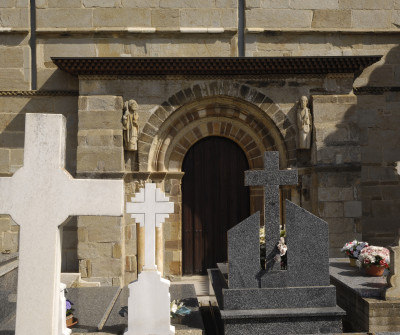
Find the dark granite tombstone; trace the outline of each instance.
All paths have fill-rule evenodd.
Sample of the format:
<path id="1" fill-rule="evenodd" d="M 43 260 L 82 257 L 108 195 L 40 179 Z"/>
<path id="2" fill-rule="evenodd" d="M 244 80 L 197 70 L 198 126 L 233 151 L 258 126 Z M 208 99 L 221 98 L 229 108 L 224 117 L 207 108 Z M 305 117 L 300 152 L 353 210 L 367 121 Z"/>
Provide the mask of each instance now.
<path id="1" fill-rule="evenodd" d="M 341 317 L 345 314 L 336 304 L 336 287 L 329 285 L 328 232 L 327 223 L 291 202 L 286 200 L 286 226 L 288 253 L 288 261 L 287 270 L 280 270 L 274 262 L 274 256 L 278 253 L 277 244 L 279 240 L 279 185 L 284 185 L 297 183 L 297 170 L 279 171 L 278 152 L 266 152 L 264 156 L 265 169 L 261 171 L 246 171 L 245 185 L 265 185 L 265 208 L 267 264 L 266 271 L 260 268 L 259 228 L 260 224 L 259 213 L 254 214 L 231 229 L 228 233 L 228 280 L 221 284 L 226 276 L 219 276 L 220 280 L 214 280 L 214 291 L 220 296 L 219 303 L 226 334 L 301 334 L 338 333 L 342 331 Z M 220 272 L 225 272 L 221 266 Z"/>

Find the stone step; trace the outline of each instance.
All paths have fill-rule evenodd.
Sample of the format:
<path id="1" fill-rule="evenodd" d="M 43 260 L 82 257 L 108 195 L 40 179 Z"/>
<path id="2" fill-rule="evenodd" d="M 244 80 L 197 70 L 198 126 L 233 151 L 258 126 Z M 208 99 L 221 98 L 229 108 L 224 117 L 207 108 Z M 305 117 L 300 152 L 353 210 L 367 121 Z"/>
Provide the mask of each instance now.
<path id="1" fill-rule="evenodd" d="M 65 284 L 66 284 L 67 288 L 82 287 L 101 287 L 100 282 L 90 282 L 82 280 L 81 275 L 81 273 L 61 273 L 60 281 Z"/>

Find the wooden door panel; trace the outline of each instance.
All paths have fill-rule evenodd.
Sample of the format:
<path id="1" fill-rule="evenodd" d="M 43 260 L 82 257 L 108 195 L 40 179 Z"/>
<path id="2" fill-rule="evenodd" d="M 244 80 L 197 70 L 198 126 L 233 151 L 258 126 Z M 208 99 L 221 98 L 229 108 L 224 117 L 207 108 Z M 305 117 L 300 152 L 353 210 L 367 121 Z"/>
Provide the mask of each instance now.
<path id="1" fill-rule="evenodd" d="M 182 186 L 183 196 L 183 236 L 183 274 L 205 274 L 207 269 L 215 267 L 216 262 L 224 262 L 227 258 L 227 230 L 249 216 L 249 190 L 244 185 L 244 171 L 248 169 L 247 160 L 241 148 L 232 141 L 219 137 L 208 137 L 198 142 L 190 149 L 185 157 L 182 169 L 185 173 Z"/>

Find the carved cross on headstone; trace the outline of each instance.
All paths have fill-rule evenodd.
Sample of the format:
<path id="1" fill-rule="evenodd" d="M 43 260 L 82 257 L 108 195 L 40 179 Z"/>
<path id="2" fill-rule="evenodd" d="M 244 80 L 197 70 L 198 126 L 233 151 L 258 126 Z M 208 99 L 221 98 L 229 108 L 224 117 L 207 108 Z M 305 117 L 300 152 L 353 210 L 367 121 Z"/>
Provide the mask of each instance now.
<path id="1" fill-rule="evenodd" d="M 167 201 L 169 200 L 160 189 L 156 188 L 156 184 L 150 183 L 146 183 L 145 188 L 141 188 L 140 193 L 137 193 L 135 197 L 131 199 L 132 202 L 126 204 L 126 212 L 132 214 L 131 217 L 135 219 L 140 225 L 145 227 L 145 259 L 143 269 L 146 270 L 155 270 L 157 269 L 155 261 L 155 228 L 160 226 L 163 221 L 168 218 L 169 214 L 174 212 L 174 203 Z"/>
<path id="2" fill-rule="evenodd" d="M 276 247 L 280 237 L 280 208 L 279 185 L 290 185 L 297 184 L 298 180 L 298 175 L 297 170 L 279 170 L 279 152 L 264 152 L 264 170 L 254 171 L 245 171 L 245 186 L 264 186 L 264 211 L 266 255 L 267 268 L 273 267 L 273 263 L 270 263 L 275 255 Z"/>
<path id="3" fill-rule="evenodd" d="M 61 257 L 61 245 L 59 227 L 69 216 L 80 215 L 100 215 L 121 216 L 123 212 L 123 180 L 74 180 L 65 169 L 65 144 L 66 134 L 65 119 L 62 115 L 38 114 L 26 114 L 24 157 L 24 166 L 10 178 L 0 178 L 0 213 L 10 215 L 20 227 L 18 285 L 16 325 L 16 335 L 34 334 L 55 335 L 59 332 L 59 300 Z"/>

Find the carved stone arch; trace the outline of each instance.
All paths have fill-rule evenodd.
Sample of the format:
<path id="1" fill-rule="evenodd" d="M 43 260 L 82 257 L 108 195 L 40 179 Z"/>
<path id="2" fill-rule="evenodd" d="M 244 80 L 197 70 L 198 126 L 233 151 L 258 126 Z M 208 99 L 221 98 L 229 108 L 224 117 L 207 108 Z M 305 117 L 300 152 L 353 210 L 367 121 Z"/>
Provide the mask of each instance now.
<path id="1" fill-rule="evenodd" d="M 267 150 L 276 150 L 280 152 L 281 164 L 282 168 L 295 164 L 296 158 L 296 128 L 275 103 L 263 94 L 255 89 L 245 85 L 240 85 L 231 81 L 217 81 L 206 83 L 198 84 L 177 93 L 159 106 L 149 119 L 143 130 L 139 139 L 139 158 L 141 171 L 180 171 L 185 154 L 192 145 L 202 138 L 209 136 L 220 136 L 228 138 L 236 142 L 244 151 L 248 159 L 250 168 L 262 168 L 262 153 Z"/>

